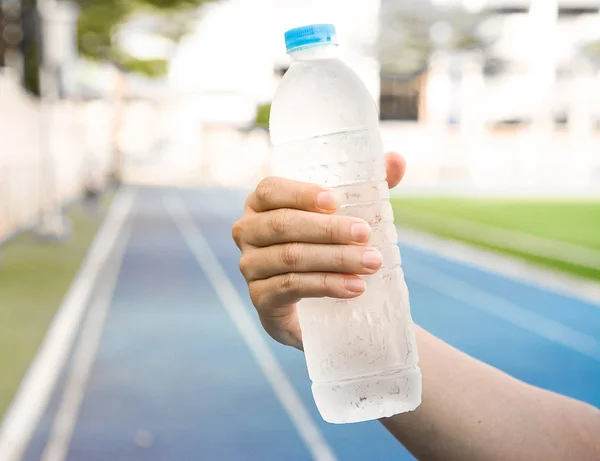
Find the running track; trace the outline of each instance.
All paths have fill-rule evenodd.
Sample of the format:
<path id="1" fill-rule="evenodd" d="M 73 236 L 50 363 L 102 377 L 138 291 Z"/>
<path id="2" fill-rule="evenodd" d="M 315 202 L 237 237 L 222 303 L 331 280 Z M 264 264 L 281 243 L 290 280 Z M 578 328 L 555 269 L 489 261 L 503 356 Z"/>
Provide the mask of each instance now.
<path id="1" fill-rule="evenodd" d="M 182 191 L 166 189 L 139 189 L 121 240 L 97 281 L 84 322 L 90 330 L 79 336 L 22 458 L 27 461 L 161 461 L 230 460 L 285 461 L 327 459 L 374 461 L 414 459 L 376 422 L 340 426 L 323 423 L 314 407 L 302 354 L 274 343 L 260 328 L 237 267 L 238 251 L 230 239 L 230 228 L 244 206 L 242 193 L 228 190 Z M 402 254 L 415 321 L 453 345 L 528 382 L 600 405 L 600 307 L 527 285 L 403 245 Z M 85 350 L 91 355 L 88 380 L 78 379 Z M 110 300 L 104 317 L 93 309 L 102 299 Z M 95 333 L 99 335 L 96 349 L 89 344 Z M 113 293 L 110 278 L 117 275 Z M 214 268 L 209 275 L 202 268 Z M 119 245 L 124 248 L 120 262 Z"/>

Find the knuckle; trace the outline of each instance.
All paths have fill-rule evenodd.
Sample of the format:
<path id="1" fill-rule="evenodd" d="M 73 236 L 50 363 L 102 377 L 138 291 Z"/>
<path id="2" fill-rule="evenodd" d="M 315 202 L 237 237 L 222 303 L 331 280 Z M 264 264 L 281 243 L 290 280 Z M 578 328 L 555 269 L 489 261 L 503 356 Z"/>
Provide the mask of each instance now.
<path id="1" fill-rule="evenodd" d="M 249 295 L 252 302 L 254 306 L 258 308 L 261 304 L 262 300 L 261 290 L 259 290 L 256 283 L 251 283 L 248 285 L 249 291 Z"/>
<path id="2" fill-rule="evenodd" d="M 344 246 L 338 246 L 334 254 L 334 262 L 337 268 L 338 267 L 343 268 L 348 261 L 347 248 Z"/>
<path id="3" fill-rule="evenodd" d="M 327 292 L 327 291 L 329 287 L 330 278 L 330 274 L 322 274 L 320 277 L 319 282 L 319 286 L 323 293 Z"/>
<path id="4" fill-rule="evenodd" d="M 311 187 L 310 189 L 310 184 L 306 183 L 300 183 L 294 195 L 294 201 L 297 209 L 302 209 L 303 205 L 306 201 L 306 196 L 310 193 Z"/>
<path id="5" fill-rule="evenodd" d="M 247 195 L 245 200 L 244 203 L 244 209 L 248 209 L 248 208 L 252 209 L 251 203 L 254 198 L 253 196 L 257 194 L 256 193 L 254 190 L 253 192 Z"/>
<path id="6" fill-rule="evenodd" d="M 232 227 L 232 237 L 237 246 L 239 247 L 241 246 L 242 238 L 244 231 L 244 224 L 242 220 L 237 220 Z"/>
<path id="7" fill-rule="evenodd" d="M 281 291 L 292 295 L 297 296 L 300 294 L 300 276 L 296 273 L 287 273 L 282 276 L 280 286 Z"/>
<path id="8" fill-rule="evenodd" d="M 298 243 L 291 243 L 282 246 L 281 253 L 280 257 L 282 262 L 285 267 L 292 270 L 296 270 L 300 264 L 302 257 L 302 245 Z"/>
<path id="9" fill-rule="evenodd" d="M 245 278 L 248 279 L 250 274 L 251 268 L 251 264 L 249 260 L 249 256 L 245 255 L 244 255 L 240 258 L 239 263 L 239 267 L 240 271 Z"/>
<path id="10" fill-rule="evenodd" d="M 337 230 L 337 226 L 339 226 L 339 221 L 336 216 L 332 215 L 326 218 L 324 222 L 323 228 L 322 230 L 325 237 L 329 242 L 335 242 L 336 237 L 338 233 Z"/>
<path id="11" fill-rule="evenodd" d="M 255 190 L 255 195 L 257 200 L 261 203 L 266 203 L 270 202 L 273 194 L 275 178 L 271 177 L 266 177 L 260 181 Z"/>
<path id="12" fill-rule="evenodd" d="M 271 230 L 274 234 L 279 235 L 284 234 L 288 228 L 289 224 L 289 214 L 287 209 L 278 210 L 270 214 L 268 220 L 268 225 Z"/>

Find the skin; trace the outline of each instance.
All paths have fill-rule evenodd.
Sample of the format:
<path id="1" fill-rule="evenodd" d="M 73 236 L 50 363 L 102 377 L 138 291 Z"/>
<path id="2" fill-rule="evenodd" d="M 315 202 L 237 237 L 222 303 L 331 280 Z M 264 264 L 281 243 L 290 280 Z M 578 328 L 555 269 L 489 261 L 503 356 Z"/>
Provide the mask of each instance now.
<path id="1" fill-rule="evenodd" d="M 415 330 L 423 376 L 423 403 L 414 411 L 381 420 L 382 424 L 409 450 L 420 460 L 469 461 L 506 460 L 517 461 L 600 460 L 600 411 L 592 406 L 524 383 L 463 353 L 416 326 Z M 303 298 L 315 297 L 352 298 L 364 292 L 364 283 L 359 276 L 375 273 L 382 264 L 380 253 L 367 246 L 371 228 L 361 219 L 334 215 L 338 203 L 333 192 L 316 185 L 272 177 L 264 179 L 247 198 L 244 214 L 233 226 L 232 235 L 241 252 L 240 269 L 248 284 L 250 296 L 265 330 L 280 343 L 302 350 L 302 337 L 296 312 L 296 303 Z M 387 180 L 390 188 L 398 185 L 407 166 L 399 154 L 391 153 L 386 156 Z"/>

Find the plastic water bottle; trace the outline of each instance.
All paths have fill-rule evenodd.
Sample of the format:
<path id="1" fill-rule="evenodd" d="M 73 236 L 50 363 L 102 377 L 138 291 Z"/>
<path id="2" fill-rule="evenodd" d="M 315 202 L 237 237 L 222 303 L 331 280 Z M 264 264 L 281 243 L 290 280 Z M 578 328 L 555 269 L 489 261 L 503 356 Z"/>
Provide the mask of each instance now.
<path id="1" fill-rule="evenodd" d="M 316 183 L 333 188 L 337 191 L 341 204 L 338 214 L 362 218 L 373 227 L 369 245 L 378 248 L 383 257 L 383 266 L 376 274 L 364 277 L 367 288 L 361 296 L 351 300 L 330 299 L 305 299 L 298 304 L 298 312 L 307 364 L 315 402 L 324 420 L 333 423 L 346 423 L 370 420 L 414 410 L 421 402 L 421 379 L 407 287 L 404 280 L 386 177 L 382 143 L 376 105 L 364 84 L 350 68 L 336 57 L 337 45 L 334 25 L 318 24 L 289 30 L 285 35 L 286 45 L 292 64 L 280 83 L 271 108 L 270 131 L 276 160 L 286 168 L 280 174 L 292 179 Z"/>

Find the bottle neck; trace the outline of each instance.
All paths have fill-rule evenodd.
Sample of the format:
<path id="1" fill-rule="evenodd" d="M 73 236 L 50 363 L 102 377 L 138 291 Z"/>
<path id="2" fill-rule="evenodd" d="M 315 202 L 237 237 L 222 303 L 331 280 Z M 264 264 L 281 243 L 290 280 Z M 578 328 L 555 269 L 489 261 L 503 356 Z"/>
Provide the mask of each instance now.
<path id="1" fill-rule="evenodd" d="M 333 59 L 338 57 L 338 46 L 329 44 L 325 44 L 321 45 L 312 46 L 295 51 L 291 52 L 290 55 L 292 62 L 319 60 Z"/>

